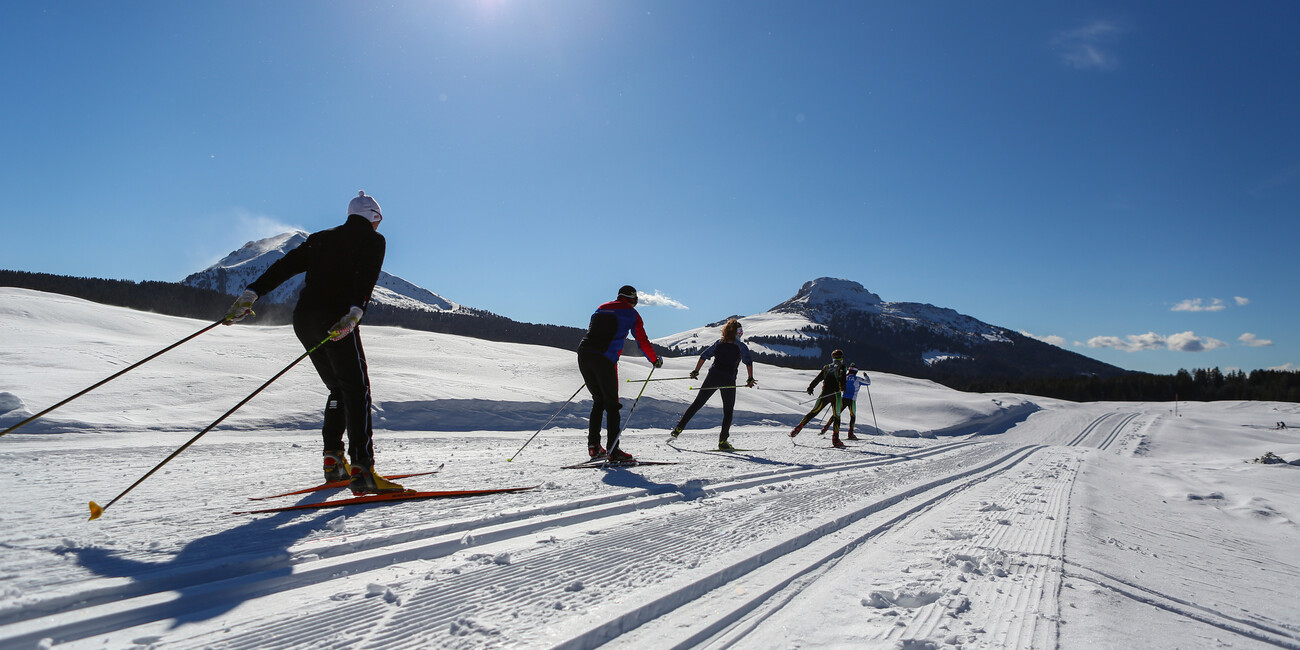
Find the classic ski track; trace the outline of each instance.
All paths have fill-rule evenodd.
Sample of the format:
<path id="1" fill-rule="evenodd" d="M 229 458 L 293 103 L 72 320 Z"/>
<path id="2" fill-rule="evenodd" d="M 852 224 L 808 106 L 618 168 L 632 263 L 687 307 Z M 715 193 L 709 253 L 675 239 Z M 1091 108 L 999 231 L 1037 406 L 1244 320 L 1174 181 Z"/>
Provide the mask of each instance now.
<path id="1" fill-rule="evenodd" d="M 919 485 L 870 503 L 695 581 L 670 594 L 555 646 L 559 648 L 590 648 L 613 639 L 615 647 L 656 647 L 682 649 L 703 646 L 727 647 L 743 641 L 759 622 L 835 566 L 838 561 L 860 546 L 912 520 L 953 495 L 1008 471 L 1043 448 L 1026 444 L 977 467 Z M 689 624 L 679 613 L 660 626 L 649 620 L 685 607 L 695 614 Z M 612 638 L 649 621 L 647 629 Z"/>
<path id="2" fill-rule="evenodd" d="M 214 606 L 242 601 L 410 560 L 444 557 L 466 548 L 465 537 L 471 533 L 476 545 L 528 536 L 540 530 L 582 522 L 588 523 L 638 510 L 679 503 L 699 494 L 684 491 L 658 492 L 647 489 L 628 489 L 560 504 L 554 504 L 433 525 L 349 537 L 344 541 L 308 542 L 291 548 L 279 559 L 256 558 L 217 567 L 201 566 L 192 571 L 154 580 L 136 581 L 123 578 L 101 578 L 102 586 L 68 597 L 53 598 L 22 612 L 55 612 L 4 623 L 0 630 L 0 645 L 34 643 L 48 637 L 64 642 L 171 618 L 182 591 L 191 608 L 196 601 Z M 872 453 L 866 458 L 820 464 L 799 464 L 751 473 L 719 484 L 702 484 L 710 493 L 719 494 L 806 479 L 823 478 L 855 470 L 889 466 L 928 458 L 983 443 L 967 439 L 899 453 Z"/>
<path id="3" fill-rule="evenodd" d="M 1051 648 L 1057 645 L 1058 599 L 1063 571 L 1063 550 L 1070 492 L 1077 474 L 1077 462 L 1067 467 L 1064 463 L 1042 468 L 1046 473 L 1056 469 L 1054 476 L 1044 473 L 1018 480 L 1013 489 L 999 492 L 994 512 L 1011 512 L 1040 521 L 1027 527 L 1016 521 L 983 512 L 969 512 L 965 518 L 976 531 L 965 545 L 965 553 L 954 554 L 953 561 L 976 564 L 976 573 L 991 573 L 996 580 L 973 580 L 965 584 L 960 598 L 940 601 L 916 610 L 912 621 L 904 628 L 894 628 L 880 638 L 932 640 L 945 620 L 958 617 L 961 609 L 972 601 L 981 602 L 981 611 L 998 613 L 996 617 L 977 621 L 984 630 L 982 641 L 1000 648 Z"/>
<path id="4" fill-rule="evenodd" d="M 1300 635 L 1281 628 L 1262 624 L 1258 622 L 1231 616 L 1211 608 L 1163 594 L 1117 577 L 1066 560 L 1064 573 L 1066 577 L 1083 580 L 1140 603 L 1166 610 L 1228 632 L 1280 647 L 1300 650 Z"/>
<path id="5" fill-rule="evenodd" d="M 525 562 L 488 563 L 446 577 L 402 595 L 402 606 L 364 639 L 342 647 L 375 648 L 421 648 L 430 645 L 430 630 L 446 631 L 454 638 L 458 629 L 487 634 L 486 645 L 523 645 L 568 648 L 593 647 L 731 581 L 775 561 L 811 545 L 868 516 L 883 512 L 882 517 L 905 518 L 949 494 L 1012 467 L 1040 447 L 1030 445 L 997 454 L 995 459 L 976 467 L 907 487 L 845 507 L 843 494 L 830 488 L 854 479 L 871 484 L 874 472 L 826 476 L 771 494 L 748 495 L 750 501 L 763 501 L 743 513 L 708 502 L 651 515 L 596 535 L 581 534 L 551 549 L 525 549 Z M 294 647 L 271 640 L 272 627 L 286 624 L 278 621 L 218 639 L 200 638 L 185 641 L 230 648 L 265 648 Z M 638 585 L 679 585 L 673 592 L 629 609 L 607 602 L 604 587 L 617 585 L 621 593 Z M 487 621 L 508 619 L 521 610 L 536 618 L 546 618 L 514 638 L 505 638 Z M 361 602 L 355 615 L 350 612 L 351 602 L 333 609 L 335 616 L 348 621 L 370 609 Z M 835 550 L 817 566 L 843 553 Z M 590 531 L 595 521 L 579 526 Z"/>
<path id="6" fill-rule="evenodd" d="M 1078 470 L 1079 460 L 1046 465 L 1010 488 L 997 491 L 997 500 L 981 511 L 969 511 L 950 526 L 970 535 L 963 551 L 945 558 L 946 564 L 996 573 L 987 581 L 948 581 L 957 593 L 947 593 L 931 604 L 901 613 L 892 624 L 873 637 L 876 642 L 920 647 L 934 638 L 951 621 L 959 618 L 982 631 L 980 641 L 998 647 L 1028 649 L 1057 647 L 1060 592 L 1064 570 L 1064 546 L 1070 497 Z M 757 585 L 739 581 L 692 605 L 696 609 L 713 612 L 710 621 L 695 626 L 695 634 L 668 647 L 727 647 L 742 643 L 767 616 L 831 570 L 837 558 L 817 567 L 810 566 L 786 582 L 787 590 L 778 600 L 771 589 L 758 598 L 736 605 L 730 591 L 761 591 Z M 1105 414 L 1093 420 L 1064 446 L 1080 446 L 1114 414 Z M 1132 413 L 1114 425 L 1101 444 L 1107 445 L 1139 414 Z M 840 547 L 841 557 L 875 534 L 885 532 L 881 527 Z M 651 636 L 658 644 L 664 634 L 674 634 L 673 630 L 656 628 Z M 1036 520 L 1028 524 L 997 514 L 1005 512 Z M 994 619 L 971 612 L 972 602 L 978 603 L 980 612 L 996 612 Z M 924 507 L 954 496 L 956 488 Z M 681 626 L 682 617 L 676 616 L 674 626 Z"/>

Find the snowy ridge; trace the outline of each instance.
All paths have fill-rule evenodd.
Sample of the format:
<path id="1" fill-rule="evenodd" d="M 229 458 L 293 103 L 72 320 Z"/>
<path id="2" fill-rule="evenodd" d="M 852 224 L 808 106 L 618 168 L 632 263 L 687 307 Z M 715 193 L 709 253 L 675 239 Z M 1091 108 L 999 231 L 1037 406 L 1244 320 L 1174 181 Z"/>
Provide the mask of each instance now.
<path id="1" fill-rule="evenodd" d="M 949 309 L 921 303 L 887 302 L 854 281 L 831 278 L 820 278 L 804 284 L 796 295 L 766 312 L 742 317 L 747 345 L 755 352 L 790 357 L 815 357 L 823 355 L 816 341 L 824 337 L 835 338 L 830 324 L 857 317 L 869 317 L 883 327 L 898 330 L 926 330 L 957 341 L 978 341 L 984 343 L 1013 343 L 1007 331 Z M 696 353 L 716 340 L 723 320 L 695 329 L 657 339 L 653 342 L 684 354 Z M 934 350 L 923 360 L 927 366 L 946 359 L 963 358 L 963 355 Z M 771 337 L 795 342 L 773 343 Z"/>
<path id="2" fill-rule="evenodd" d="M 232 295 L 238 295 L 273 263 L 306 240 L 309 235 L 306 231 L 295 230 L 272 237 L 247 243 L 209 267 L 184 279 L 181 284 L 213 290 Z M 473 313 L 457 303 L 382 270 L 371 299 L 373 303 L 407 309 L 440 312 L 456 312 Z M 304 278 L 300 275 L 293 277 L 261 300 L 279 303 L 293 302 L 301 289 Z"/>

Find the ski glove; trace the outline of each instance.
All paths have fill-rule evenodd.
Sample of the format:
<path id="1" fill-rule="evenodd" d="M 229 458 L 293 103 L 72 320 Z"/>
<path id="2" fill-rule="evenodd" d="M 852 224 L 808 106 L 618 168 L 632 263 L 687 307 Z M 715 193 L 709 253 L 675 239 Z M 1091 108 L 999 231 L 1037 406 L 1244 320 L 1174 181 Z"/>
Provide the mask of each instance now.
<path id="1" fill-rule="evenodd" d="M 865 373 L 861 375 L 861 383 L 864 385 L 870 385 L 871 383 L 869 376 L 868 377 Z"/>
<path id="2" fill-rule="evenodd" d="M 747 387 L 751 388 L 755 386 L 757 382 L 756 381 L 753 377 L 751 377 L 747 379 L 746 386 Z"/>
<path id="3" fill-rule="evenodd" d="M 698 379 L 699 375 L 699 371 L 698 370 L 694 370 L 689 373 L 689 378 L 693 380 L 694 380 Z"/>
<path id="4" fill-rule="evenodd" d="M 352 306 L 347 314 L 338 321 L 330 330 L 332 341 L 338 341 L 348 336 L 356 327 L 362 318 L 363 312 L 358 306 Z"/>
<path id="5" fill-rule="evenodd" d="M 252 307 L 258 298 L 258 294 L 251 290 L 245 290 L 237 300 L 232 304 L 224 318 L 224 324 L 229 325 L 240 321 L 248 315 L 253 315 Z"/>
<path id="6" fill-rule="evenodd" d="M 663 364 L 663 358 L 661 357 L 657 357 L 653 364 L 655 369 L 661 368 Z"/>

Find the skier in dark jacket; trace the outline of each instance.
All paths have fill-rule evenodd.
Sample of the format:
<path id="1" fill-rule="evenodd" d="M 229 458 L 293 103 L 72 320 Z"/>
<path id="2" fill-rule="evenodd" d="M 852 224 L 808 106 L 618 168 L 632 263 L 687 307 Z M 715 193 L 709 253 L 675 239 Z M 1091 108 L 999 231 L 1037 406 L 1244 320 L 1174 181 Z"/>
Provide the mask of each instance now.
<path id="1" fill-rule="evenodd" d="M 293 314 L 294 333 L 308 350 L 327 338 L 331 340 L 310 353 L 311 361 L 329 391 L 322 430 L 324 443 L 324 473 L 326 481 L 349 480 L 352 491 L 358 494 L 403 491 L 404 487 L 380 477 L 374 469 L 370 382 L 358 326 L 380 273 L 386 249 L 385 238 L 377 232 L 382 216 L 378 203 L 371 197 L 361 192 L 349 202 L 347 220 L 343 225 L 311 234 L 307 240 L 268 267 L 231 307 L 225 322 L 234 323 L 250 314 L 255 301 L 295 275 L 305 273 L 305 281 Z M 352 466 L 345 461 L 343 436 L 346 430 Z"/>
<path id="2" fill-rule="evenodd" d="M 850 363 L 847 369 L 847 374 L 844 391 L 841 397 L 840 406 L 840 413 L 847 409 L 850 414 L 846 440 L 859 440 L 854 431 L 856 420 L 856 401 L 859 390 L 864 386 L 869 386 L 871 382 L 869 377 L 865 372 L 859 375 L 855 363 Z M 829 420 L 822 427 L 821 433 L 824 434 L 831 424 Z"/>
<path id="3" fill-rule="evenodd" d="M 609 460 L 617 462 L 634 461 L 634 457 L 619 449 L 620 425 L 617 366 L 628 332 L 633 333 L 640 348 L 656 369 L 664 363 L 654 350 L 644 330 L 643 322 L 635 308 L 639 298 L 636 289 L 627 284 L 619 289 L 617 299 L 600 305 L 590 319 L 588 331 L 578 346 L 578 364 L 587 388 L 592 393 L 593 403 L 589 425 L 588 448 L 589 456 L 594 459 L 608 455 Z M 600 445 L 602 414 L 608 429 L 608 451 Z"/>
<path id="4" fill-rule="evenodd" d="M 792 438 L 798 435 L 802 428 L 822 410 L 828 406 L 832 408 L 831 421 L 833 428 L 832 444 L 836 447 L 846 447 L 839 437 L 840 429 L 840 419 L 839 414 L 842 408 L 840 400 L 846 386 L 846 371 L 843 361 L 843 352 L 838 349 L 832 352 L 832 362 L 826 365 L 810 384 L 807 390 L 808 394 L 812 395 L 818 383 L 822 383 L 821 393 L 813 407 L 790 433 Z"/>
<path id="5" fill-rule="evenodd" d="M 746 387 L 753 387 L 756 383 L 753 374 L 753 361 L 747 346 L 739 340 L 743 330 L 738 320 L 731 318 L 723 325 L 720 340 L 713 343 L 700 354 L 696 367 L 690 374 L 690 379 L 697 379 L 704 362 L 710 358 L 714 359 L 696 398 L 683 415 L 671 433 L 673 439 L 677 438 L 694 415 L 699 411 L 715 392 L 720 392 L 723 404 L 723 417 L 718 448 L 723 451 L 735 451 L 734 446 L 729 443 L 729 429 L 733 419 L 737 378 L 739 365 L 743 362 L 748 372 Z"/>

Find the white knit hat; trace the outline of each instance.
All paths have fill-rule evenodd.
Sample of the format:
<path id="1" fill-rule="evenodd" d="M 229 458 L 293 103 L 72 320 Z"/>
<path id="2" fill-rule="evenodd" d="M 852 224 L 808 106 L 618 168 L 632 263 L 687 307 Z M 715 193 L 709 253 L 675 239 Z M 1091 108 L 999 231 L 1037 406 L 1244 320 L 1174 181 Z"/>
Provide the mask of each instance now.
<path id="1" fill-rule="evenodd" d="M 348 215 L 358 215 L 364 217 L 373 223 L 382 220 L 381 208 L 373 197 L 366 195 L 364 191 L 359 191 L 358 196 L 351 199 L 348 208 Z"/>

